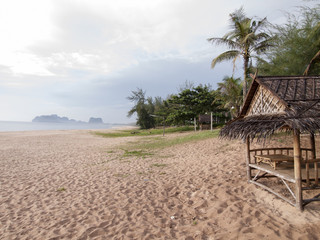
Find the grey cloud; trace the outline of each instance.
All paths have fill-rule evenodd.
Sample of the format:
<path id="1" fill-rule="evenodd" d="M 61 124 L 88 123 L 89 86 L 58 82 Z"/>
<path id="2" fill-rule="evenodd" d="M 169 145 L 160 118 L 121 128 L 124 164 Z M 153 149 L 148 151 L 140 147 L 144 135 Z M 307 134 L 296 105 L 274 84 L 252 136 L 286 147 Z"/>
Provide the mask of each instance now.
<path id="1" fill-rule="evenodd" d="M 212 46 L 205 40 L 209 37 L 220 36 L 228 29 L 228 14 L 243 5 L 249 16 L 256 15 L 260 17 L 268 16 L 268 20 L 274 23 L 280 19 L 282 14 L 281 9 L 287 9 L 288 5 L 301 5 L 299 0 L 285 1 L 272 0 L 268 1 L 239 0 L 221 1 L 204 0 L 200 1 L 187 0 L 179 1 L 158 1 L 159 5 L 155 7 L 141 5 L 139 8 L 133 8 L 135 1 L 128 1 L 128 6 L 112 8 L 107 4 L 97 8 L 94 1 L 74 1 L 56 0 L 52 2 L 55 8 L 52 14 L 53 27 L 52 38 L 36 42 L 28 48 L 30 54 L 36 55 L 36 60 L 44 64 L 54 76 L 45 76 L 41 77 L 30 75 L 16 76 L 12 75 L 9 67 L 0 66 L 0 98 L 7 114 L 16 117 L 18 111 L 25 110 L 22 117 L 31 119 L 36 115 L 55 113 L 77 119 L 86 120 L 91 116 L 101 117 L 115 121 L 133 121 L 125 117 L 131 105 L 126 98 L 134 90 L 138 87 L 146 90 L 148 96 L 161 96 L 165 98 L 168 94 L 176 92 L 180 85 L 187 80 L 199 84 L 209 83 L 215 88 L 217 83 L 227 74 L 232 75 L 232 63 L 224 63 L 217 65 L 214 71 L 210 69 L 210 60 L 225 49 Z M 241 75 L 241 68 L 240 63 L 237 75 Z M 110 1 L 98 1 L 102 3 L 113 3 Z"/>
<path id="2" fill-rule="evenodd" d="M 107 76 L 97 76 L 90 79 L 82 80 L 75 83 L 69 84 L 61 82 L 55 86 L 52 94 L 56 101 L 63 105 L 67 106 L 88 108 L 96 106 L 104 107 L 105 106 L 111 107 L 116 104 L 125 105 L 129 103 L 126 97 L 130 95 L 132 90 L 138 88 L 142 88 L 147 91 L 147 96 L 161 96 L 165 98 L 168 94 L 176 93 L 178 88 L 187 80 L 199 84 L 210 84 L 214 87 L 225 76 L 220 72 L 232 70 L 232 64 L 222 64 L 214 71 L 210 69 L 210 58 L 203 61 L 194 63 L 183 60 L 170 60 L 172 61 L 162 60 L 144 62 L 123 72 L 119 75 L 111 78 Z"/>

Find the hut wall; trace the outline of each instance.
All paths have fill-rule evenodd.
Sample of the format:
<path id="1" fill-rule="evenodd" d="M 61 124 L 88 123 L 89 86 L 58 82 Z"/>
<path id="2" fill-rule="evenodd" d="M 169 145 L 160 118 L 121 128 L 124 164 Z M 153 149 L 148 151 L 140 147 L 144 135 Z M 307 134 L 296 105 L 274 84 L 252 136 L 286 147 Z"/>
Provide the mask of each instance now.
<path id="1" fill-rule="evenodd" d="M 285 109 L 285 107 L 280 101 L 277 97 L 276 97 L 268 90 L 262 86 L 259 86 L 257 91 L 253 98 L 248 111 L 247 116 L 254 115 L 262 114 L 266 114 L 283 113 Z"/>

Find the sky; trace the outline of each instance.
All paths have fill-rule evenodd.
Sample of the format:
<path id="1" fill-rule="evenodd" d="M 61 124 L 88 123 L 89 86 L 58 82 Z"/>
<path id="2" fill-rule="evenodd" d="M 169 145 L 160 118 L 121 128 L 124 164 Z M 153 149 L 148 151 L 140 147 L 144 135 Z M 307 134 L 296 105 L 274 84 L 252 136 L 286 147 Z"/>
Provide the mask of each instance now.
<path id="1" fill-rule="evenodd" d="M 176 93 L 187 82 L 197 84 L 211 84 L 214 89 L 225 76 L 232 76 L 232 61 L 219 64 L 212 70 L 210 66 L 211 60 L 227 49 L 213 45 L 206 40 L 211 37 L 222 37 L 229 29 L 229 14 L 243 6 L 248 17 L 266 18 L 273 24 L 286 23 L 286 12 L 298 13 L 298 6 L 316 4 L 318 1 L 279 0 L 117 0 L 11 0 L 0 2 L 0 121 L 31 121 L 35 116 L 55 114 L 86 122 L 91 117 L 101 117 L 105 123 L 128 123 L 135 122 L 135 117 L 128 118 L 127 113 L 133 105 L 127 98 L 137 88 L 143 89 L 147 96 L 160 96 L 165 98 L 170 94 Z M 235 74 L 241 76 L 242 62 L 238 62 Z"/>

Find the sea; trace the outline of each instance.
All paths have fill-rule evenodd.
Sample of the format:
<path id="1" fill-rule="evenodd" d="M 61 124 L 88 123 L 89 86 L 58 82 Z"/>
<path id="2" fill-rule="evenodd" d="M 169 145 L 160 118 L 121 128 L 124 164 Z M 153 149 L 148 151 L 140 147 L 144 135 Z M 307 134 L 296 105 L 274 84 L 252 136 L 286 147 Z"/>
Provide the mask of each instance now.
<path id="1" fill-rule="evenodd" d="M 0 132 L 22 131 L 46 130 L 67 130 L 88 129 L 108 129 L 121 127 L 125 126 L 129 126 L 130 125 L 122 124 L 124 125 L 118 124 L 109 124 L 105 123 L 101 124 L 81 123 L 66 123 L 44 122 L 26 122 L 4 121 L 0 121 Z"/>

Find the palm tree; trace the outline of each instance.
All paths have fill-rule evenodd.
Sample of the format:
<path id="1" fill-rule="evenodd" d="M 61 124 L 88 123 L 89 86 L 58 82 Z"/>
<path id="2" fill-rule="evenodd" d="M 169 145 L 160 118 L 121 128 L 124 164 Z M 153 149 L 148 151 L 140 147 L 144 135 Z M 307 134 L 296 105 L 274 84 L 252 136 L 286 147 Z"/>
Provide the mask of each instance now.
<path id="1" fill-rule="evenodd" d="M 213 37 L 208 39 L 209 42 L 227 46 L 231 50 L 224 52 L 212 60 L 211 67 L 214 68 L 217 63 L 227 60 L 233 59 L 233 65 L 235 70 L 235 64 L 237 59 L 242 58 L 243 60 L 244 77 L 243 84 L 243 97 L 245 98 L 247 91 L 247 86 L 249 74 L 249 68 L 251 64 L 252 58 L 257 58 L 256 54 L 261 54 L 271 46 L 272 38 L 266 33 L 259 30 L 262 29 L 266 26 L 267 22 L 266 18 L 256 21 L 251 18 L 247 18 L 242 7 L 241 8 L 230 14 L 230 19 L 232 30 L 220 38 Z"/>
<path id="2" fill-rule="evenodd" d="M 230 109 L 230 114 L 231 112 L 232 117 L 236 117 L 240 113 L 240 109 L 243 101 L 242 100 L 242 88 L 241 79 L 239 78 L 234 79 L 236 78 L 225 76 L 222 83 L 218 83 L 218 92 L 222 101 L 224 104 L 224 108 Z"/>

